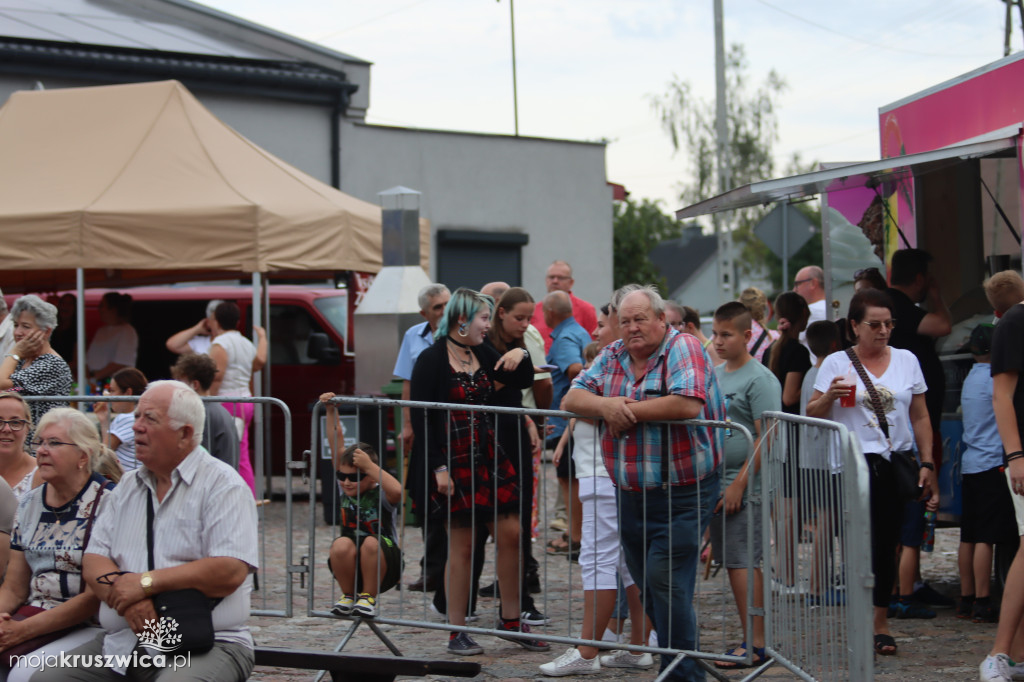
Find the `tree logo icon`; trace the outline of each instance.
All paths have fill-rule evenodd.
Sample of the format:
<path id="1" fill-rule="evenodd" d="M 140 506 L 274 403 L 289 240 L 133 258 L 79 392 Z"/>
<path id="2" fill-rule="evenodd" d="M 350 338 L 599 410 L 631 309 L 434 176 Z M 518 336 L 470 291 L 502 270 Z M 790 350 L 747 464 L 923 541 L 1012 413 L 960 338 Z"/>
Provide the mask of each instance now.
<path id="1" fill-rule="evenodd" d="M 174 651 L 181 645 L 182 635 L 174 633 L 178 627 L 177 621 L 171 617 L 159 617 L 158 619 L 145 619 L 143 632 L 139 634 L 139 644 L 158 651 L 166 653 Z"/>

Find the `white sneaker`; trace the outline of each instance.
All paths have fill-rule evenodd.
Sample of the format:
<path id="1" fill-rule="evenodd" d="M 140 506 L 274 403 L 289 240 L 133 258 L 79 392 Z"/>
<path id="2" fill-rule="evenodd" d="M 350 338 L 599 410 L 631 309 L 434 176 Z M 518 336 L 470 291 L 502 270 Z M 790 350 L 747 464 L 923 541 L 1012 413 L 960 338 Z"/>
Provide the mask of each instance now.
<path id="1" fill-rule="evenodd" d="M 1014 662 L 1005 654 L 999 653 L 999 654 L 987 656 L 979 667 L 979 679 L 983 682 L 1010 682 L 1012 679 L 1011 667 L 1015 667 Z"/>
<path id="2" fill-rule="evenodd" d="M 612 668 L 650 668 L 654 663 L 653 656 L 649 653 L 634 654 L 625 650 L 613 650 L 610 654 L 600 656 L 601 665 Z"/>
<path id="3" fill-rule="evenodd" d="M 617 633 L 607 628 L 602 636 L 601 641 L 613 643 L 622 643 L 626 641 L 625 633 Z"/>
<path id="4" fill-rule="evenodd" d="M 599 674 L 602 669 L 597 657 L 589 660 L 583 658 L 575 647 L 570 647 L 566 652 L 551 662 L 539 666 L 540 671 L 547 676 L 563 676 L 578 675 Z"/>

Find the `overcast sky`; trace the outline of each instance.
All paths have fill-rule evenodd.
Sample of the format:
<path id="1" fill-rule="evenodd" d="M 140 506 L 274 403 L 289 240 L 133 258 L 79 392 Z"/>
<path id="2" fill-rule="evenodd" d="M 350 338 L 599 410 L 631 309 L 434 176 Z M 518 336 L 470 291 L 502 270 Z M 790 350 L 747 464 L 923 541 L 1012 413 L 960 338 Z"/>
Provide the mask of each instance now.
<path id="1" fill-rule="evenodd" d="M 877 110 L 881 106 L 1003 57 L 1004 4 L 999 0 L 859 0 L 725 0 L 725 42 L 745 45 L 754 84 L 774 68 L 789 84 L 780 101 L 779 168 L 793 152 L 816 161 L 865 161 L 879 158 Z M 713 0 L 517 0 L 514 5 L 519 102 L 519 132 L 523 135 L 584 140 L 607 139 L 607 178 L 625 185 L 634 198 L 661 199 L 666 210 L 678 208 L 676 187 L 687 175 L 686 157 L 674 153 L 651 105 L 651 97 L 662 93 L 674 77 L 690 81 L 699 95 L 714 99 Z M 373 62 L 368 121 L 381 124 L 508 134 L 514 131 L 509 3 L 505 0 L 205 0 L 204 4 Z M 1012 50 L 1022 49 L 1020 18 L 1016 16 Z"/>

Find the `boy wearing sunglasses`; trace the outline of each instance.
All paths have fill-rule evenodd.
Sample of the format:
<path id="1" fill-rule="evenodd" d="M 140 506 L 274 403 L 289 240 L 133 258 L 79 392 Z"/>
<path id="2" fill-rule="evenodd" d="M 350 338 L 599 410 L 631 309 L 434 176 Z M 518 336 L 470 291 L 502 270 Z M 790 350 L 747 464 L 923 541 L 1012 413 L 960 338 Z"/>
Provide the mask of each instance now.
<path id="1" fill-rule="evenodd" d="M 326 404 L 328 435 L 339 491 L 341 535 L 332 544 L 327 562 L 343 595 L 330 610 L 337 616 L 375 617 L 376 601 L 379 594 L 399 584 L 403 565 L 401 551 L 396 540 L 396 511 L 401 501 L 402 488 L 397 479 L 380 466 L 377 453 L 366 443 L 357 443 L 340 451 L 338 445 L 340 426 L 337 409 L 329 400 L 335 397 L 333 393 L 324 393 L 319 399 Z"/>

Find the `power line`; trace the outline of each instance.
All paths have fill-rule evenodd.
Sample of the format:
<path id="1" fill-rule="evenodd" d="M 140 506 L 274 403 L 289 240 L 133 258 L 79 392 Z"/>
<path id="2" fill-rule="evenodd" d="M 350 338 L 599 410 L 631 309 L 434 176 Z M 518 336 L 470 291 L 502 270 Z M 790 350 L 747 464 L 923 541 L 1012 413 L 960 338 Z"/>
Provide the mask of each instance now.
<path id="1" fill-rule="evenodd" d="M 401 7 L 368 19 L 353 25 L 345 27 L 324 35 L 314 38 L 313 41 L 321 43 L 355 29 L 388 17 L 405 11 L 428 1 L 429 0 L 416 0 L 416 1 Z"/>
<path id="2" fill-rule="evenodd" d="M 892 45 L 867 40 L 847 34 L 797 14 L 764 0 L 754 0 L 767 7 L 801 22 L 846 39 L 855 42 L 879 49 L 918 56 L 933 57 L 960 57 L 960 55 L 952 55 L 948 53 L 930 53 L 896 47 Z"/>

